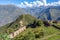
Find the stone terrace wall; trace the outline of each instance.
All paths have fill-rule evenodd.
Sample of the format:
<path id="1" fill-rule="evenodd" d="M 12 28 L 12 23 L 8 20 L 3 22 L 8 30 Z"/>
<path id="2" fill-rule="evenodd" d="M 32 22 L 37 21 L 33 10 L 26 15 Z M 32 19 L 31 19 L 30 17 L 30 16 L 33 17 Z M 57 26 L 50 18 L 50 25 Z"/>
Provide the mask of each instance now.
<path id="1" fill-rule="evenodd" d="M 14 32 L 9 35 L 10 38 L 13 38 L 18 35 L 25 30 L 26 30 L 26 26 L 22 26 L 24 27 L 18 29 L 18 30 Z"/>

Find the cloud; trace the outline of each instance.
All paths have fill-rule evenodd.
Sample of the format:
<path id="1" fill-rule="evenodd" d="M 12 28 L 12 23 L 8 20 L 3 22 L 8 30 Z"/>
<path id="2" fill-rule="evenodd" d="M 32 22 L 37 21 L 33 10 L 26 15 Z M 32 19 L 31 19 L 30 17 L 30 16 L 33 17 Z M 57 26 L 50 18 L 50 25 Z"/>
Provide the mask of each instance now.
<path id="1" fill-rule="evenodd" d="M 28 3 L 30 2 L 25 1 L 20 3 L 19 6 L 21 7 L 25 7 L 23 8 L 28 7 L 35 7 L 46 6 L 56 6 L 60 5 L 60 0 L 56 2 L 47 3 L 47 1 L 45 0 L 35 0 L 35 1 Z"/>
<path id="2" fill-rule="evenodd" d="M 28 1 L 24 1 L 24 5 L 26 5 L 26 7 L 32 7 L 34 5 L 31 3 L 26 2 Z"/>
<path id="3" fill-rule="evenodd" d="M 25 7 L 27 6 L 23 4 L 25 3 L 21 2 L 21 3 L 17 5 L 20 7 L 26 8 Z"/>
<path id="4" fill-rule="evenodd" d="M 20 7 L 24 6 L 27 7 L 38 7 L 43 5 L 44 4 L 40 1 L 34 1 L 29 3 L 26 1 L 20 3 Z"/>
<path id="5" fill-rule="evenodd" d="M 47 4 L 46 0 L 42 0 L 43 4 L 46 5 Z"/>

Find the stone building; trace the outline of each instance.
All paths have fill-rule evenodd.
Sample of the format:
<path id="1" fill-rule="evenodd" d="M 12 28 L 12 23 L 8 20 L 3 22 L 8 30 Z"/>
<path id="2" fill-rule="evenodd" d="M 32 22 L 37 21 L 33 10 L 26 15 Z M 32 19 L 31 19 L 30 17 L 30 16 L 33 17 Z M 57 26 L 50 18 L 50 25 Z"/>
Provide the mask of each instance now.
<path id="1" fill-rule="evenodd" d="M 25 30 L 26 30 L 26 26 L 23 25 L 23 21 L 18 22 L 20 23 L 20 28 L 16 31 L 10 34 L 9 37 L 12 38 L 13 38 L 18 35 Z"/>

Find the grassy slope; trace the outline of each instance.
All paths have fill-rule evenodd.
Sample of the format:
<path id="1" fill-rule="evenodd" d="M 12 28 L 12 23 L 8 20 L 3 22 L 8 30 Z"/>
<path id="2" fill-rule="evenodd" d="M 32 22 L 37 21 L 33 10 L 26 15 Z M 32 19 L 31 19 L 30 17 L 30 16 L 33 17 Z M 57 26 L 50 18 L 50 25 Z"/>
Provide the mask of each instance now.
<path id="1" fill-rule="evenodd" d="M 6 33 L 7 31 L 8 34 L 17 30 L 17 28 L 18 30 L 20 26 L 19 21 L 22 20 L 23 20 L 25 25 L 28 25 L 29 23 L 33 23 L 33 22 L 36 18 L 28 14 L 26 14 L 28 15 L 24 14 L 22 15 L 13 22 L 1 27 L 0 28 L 0 33 Z"/>
<path id="2" fill-rule="evenodd" d="M 60 32 L 60 30 L 57 29 L 51 26 L 48 27 L 45 27 L 43 23 L 41 24 L 41 26 L 37 26 L 36 28 L 27 28 L 27 30 L 23 32 L 20 35 L 17 36 L 13 40 L 24 40 L 24 39 L 27 40 L 27 39 L 31 39 L 31 40 L 33 39 L 36 40 L 47 36 L 46 36 L 54 34 L 54 33 L 57 33 Z M 9 34 L 12 32 L 16 31 L 17 30 L 19 29 L 19 21 L 22 20 L 24 21 L 24 25 L 27 25 L 34 22 L 34 20 L 39 20 L 34 17 L 28 14 L 26 15 L 26 14 L 21 15 L 20 17 L 16 19 L 16 21 L 13 22 L 13 23 L 10 23 L 0 28 L 0 33 L 3 33 L 3 32 L 5 33 L 6 31 Z M 57 38 L 59 38 L 59 36 L 58 35 L 55 35 L 58 36 Z M 46 40 L 49 40 L 49 39 L 46 39 Z M 43 21 L 41 21 L 42 23 Z M 29 34 L 29 33 L 31 33 Z M 26 37 L 26 36 L 28 36 Z M 54 39 L 54 37 L 53 38 Z M 25 39 L 26 38 L 26 39 Z"/>
<path id="3" fill-rule="evenodd" d="M 60 40 L 60 34 L 58 35 L 59 34 L 56 35 L 51 37 L 47 39 L 44 40 Z"/>
<path id="4" fill-rule="evenodd" d="M 43 26 L 37 27 L 37 28 L 29 28 L 25 31 L 24 32 L 13 39 L 13 40 L 22 40 L 25 39 L 24 37 L 26 37 L 26 34 L 28 34 L 29 30 L 30 30 L 30 32 L 33 32 L 34 35 L 38 34 L 40 36 L 42 35 L 38 33 L 41 33 L 42 30 L 44 34 L 43 34 L 44 36 L 36 38 L 36 37 L 34 36 L 35 38 L 34 40 L 37 40 L 53 34 L 60 32 L 58 29 L 51 27 L 46 28 L 46 27 Z M 60 38 L 60 36 L 56 35 L 56 37 L 55 36 L 52 37 L 53 40 L 55 38 L 57 37 L 57 39 Z M 24 38 L 21 38 L 21 35 L 23 35 L 22 37 Z M 46 39 L 46 40 L 51 40 L 51 39 Z M 30 36 L 28 35 L 28 37 Z M 26 33 L 27 32 L 27 33 Z M 32 35 L 33 36 L 33 35 Z M 20 38 L 20 39 L 19 39 Z"/>

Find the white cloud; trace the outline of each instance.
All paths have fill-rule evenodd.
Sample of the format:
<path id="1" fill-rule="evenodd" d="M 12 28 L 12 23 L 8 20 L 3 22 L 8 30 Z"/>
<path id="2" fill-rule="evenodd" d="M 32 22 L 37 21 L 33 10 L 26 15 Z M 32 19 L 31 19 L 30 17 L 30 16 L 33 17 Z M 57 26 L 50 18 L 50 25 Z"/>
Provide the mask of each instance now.
<path id="1" fill-rule="evenodd" d="M 35 1 L 31 3 L 34 5 L 35 7 L 37 4 Z"/>
<path id="2" fill-rule="evenodd" d="M 20 7 L 35 7 L 46 6 L 55 6 L 60 5 L 60 1 L 49 3 L 46 2 L 46 0 L 37 0 L 29 3 L 26 1 L 20 3 Z"/>
<path id="3" fill-rule="evenodd" d="M 46 0 L 42 0 L 43 4 L 46 5 L 47 4 Z"/>
<path id="4" fill-rule="evenodd" d="M 41 6 L 42 4 L 43 6 L 43 2 L 39 1 L 36 1 L 37 4 Z"/>
<path id="5" fill-rule="evenodd" d="M 24 0 L 24 5 L 25 3 L 26 7 L 32 7 L 33 5 L 32 4 L 25 1 Z"/>
<path id="6" fill-rule="evenodd" d="M 26 7 L 26 4 L 25 6 L 23 2 L 21 2 L 20 5 L 17 5 L 24 8 Z"/>
<path id="7" fill-rule="evenodd" d="M 26 1 L 20 3 L 20 7 L 25 7 L 23 6 L 28 7 L 38 7 L 43 5 L 44 4 L 40 1 L 34 1 L 29 3 Z"/>

